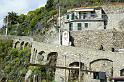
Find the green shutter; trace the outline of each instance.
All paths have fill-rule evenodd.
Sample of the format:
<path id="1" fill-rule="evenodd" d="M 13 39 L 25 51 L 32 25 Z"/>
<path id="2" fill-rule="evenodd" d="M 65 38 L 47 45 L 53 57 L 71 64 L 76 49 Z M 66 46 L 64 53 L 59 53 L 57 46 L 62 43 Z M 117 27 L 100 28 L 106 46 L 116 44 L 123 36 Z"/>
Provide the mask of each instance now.
<path id="1" fill-rule="evenodd" d="M 75 16 L 73 12 L 72 15 L 71 20 L 74 20 Z"/>
<path id="2" fill-rule="evenodd" d="M 85 28 L 88 28 L 88 23 L 85 23 Z"/>
<path id="3" fill-rule="evenodd" d="M 82 30 L 82 24 L 81 23 L 77 23 L 78 29 L 78 30 Z"/>
<path id="4" fill-rule="evenodd" d="M 69 19 L 69 15 L 67 15 L 67 19 Z"/>

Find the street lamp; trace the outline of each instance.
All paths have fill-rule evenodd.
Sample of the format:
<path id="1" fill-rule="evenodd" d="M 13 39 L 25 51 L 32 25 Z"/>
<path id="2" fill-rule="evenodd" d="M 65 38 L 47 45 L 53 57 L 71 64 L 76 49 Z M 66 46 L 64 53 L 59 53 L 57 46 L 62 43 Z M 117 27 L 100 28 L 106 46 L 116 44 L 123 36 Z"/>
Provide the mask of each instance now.
<path id="1" fill-rule="evenodd" d="M 7 15 L 7 19 L 6 28 L 6 35 L 8 35 L 8 17 Z"/>
<path id="2" fill-rule="evenodd" d="M 58 4 L 59 8 L 58 6 L 59 10 L 59 14 L 58 19 L 59 17 L 58 21 L 59 19 L 59 25 L 58 27 L 59 31 L 59 43 L 61 46 L 61 10 L 59 9 L 61 9 L 60 5 L 60 1 L 58 0 Z"/>

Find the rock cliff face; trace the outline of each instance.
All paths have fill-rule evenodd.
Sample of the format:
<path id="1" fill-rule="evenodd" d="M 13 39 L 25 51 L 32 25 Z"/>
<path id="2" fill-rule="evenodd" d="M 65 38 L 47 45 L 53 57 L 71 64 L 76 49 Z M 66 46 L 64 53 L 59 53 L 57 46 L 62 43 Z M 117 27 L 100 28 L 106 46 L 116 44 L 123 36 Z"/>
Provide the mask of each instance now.
<path id="1" fill-rule="evenodd" d="M 59 43 L 58 39 L 59 41 L 58 37 L 59 37 L 58 31 L 55 27 L 51 27 L 45 34 L 41 36 L 42 35 L 36 35 L 33 37 L 35 41 L 37 41 L 47 43 L 54 44 L 58 44 Z"/>

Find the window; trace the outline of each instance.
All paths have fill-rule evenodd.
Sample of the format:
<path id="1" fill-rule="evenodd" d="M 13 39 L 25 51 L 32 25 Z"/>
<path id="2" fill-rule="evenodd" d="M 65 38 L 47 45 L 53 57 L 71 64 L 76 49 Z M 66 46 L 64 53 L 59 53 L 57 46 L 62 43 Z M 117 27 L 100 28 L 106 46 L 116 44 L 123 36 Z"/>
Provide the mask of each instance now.
<path id="1" fill-rule="evenodd" d="M 72 20 L 74 20 L 74 13 L 72 13 L 71 21 Z"/>
<path id="2" fill-rule="evenodd" d="M 79 12 L 79 19 L 81 19 L 81 12 Z"/>
<path id="3" fill-rule="evenodd" d="M 69 30 L 72 31 L 73 29 L 73 23 L 69 23 Z"/>
<path id="4" fill-rule="evenodd" d="M 83 13 L 83 19 L 86 19 L 87 15 L 86 14 L 88 13 Z"/>
<path id="5" fill-rule="evenodd" d="M 91 11 L 91 17 L 95 17 L 95 11 Z"/>
<path id="6" fill-rule="evenodd" d="M 69 15 L 67 15 L 67 19 L 69 19 Z"/>
<path id="7" fill-rule="evenodd" d="M 88 28 L 88 23 L 85 23 L 85 28 Z"/>
<path id="8" fill-rule="evenodd" d="M 124 76 L 124 69 L 123 69 L 121 70 L 120 71 L 120 76 Z"/>
<path id="9" fill-rule="evenodd" d="M 78 30 L 82 30 L 82 27 L 81 29 L 82 25 L 81 23 L 77 23 L 78 29 Z"/>
<path id="10" fill-rule="evenodd" d="M 104 72 L 94 72 L 93 74 L 93 78 L 96 79 L 102 79 L 102 80 L 106 79 L 106 73 Z"/>

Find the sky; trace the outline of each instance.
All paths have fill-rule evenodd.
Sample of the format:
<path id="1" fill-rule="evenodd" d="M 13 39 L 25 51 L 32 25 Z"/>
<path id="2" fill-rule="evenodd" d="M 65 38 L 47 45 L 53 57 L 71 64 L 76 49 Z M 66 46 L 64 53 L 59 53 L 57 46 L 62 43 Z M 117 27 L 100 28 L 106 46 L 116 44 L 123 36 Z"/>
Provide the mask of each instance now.
<path id="1" fill-rule="evenodd" d="M 17 13 L 18 15 L 22 14 L 26 14 L 28 11 L 35 10 L 35 9 L 45 5 L 47 1 L 48 0 L 0 0 L 0 29 L 2 27 L 3 23 L 3 19 L 7 14 L 9 12 L 13 11 Z"/>

